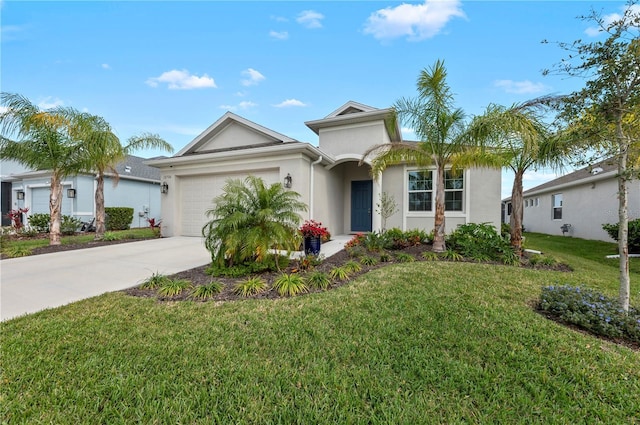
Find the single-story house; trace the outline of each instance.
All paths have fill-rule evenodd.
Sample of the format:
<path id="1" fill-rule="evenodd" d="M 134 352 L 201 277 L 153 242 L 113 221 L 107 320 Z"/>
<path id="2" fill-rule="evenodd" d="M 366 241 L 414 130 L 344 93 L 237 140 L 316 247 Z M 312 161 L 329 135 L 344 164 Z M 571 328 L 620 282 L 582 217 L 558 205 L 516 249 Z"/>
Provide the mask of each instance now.
<path id="1" fill-rule="evenodd" d="M 387 220 L 386 228 L 433 230 L 435 208 L 434 172 L 407 164 L 390 167 L 374 180 L 371 175 L 371 158 L 363 158 L 363 154 L 372 146 L 402 139 L 399 126 L 391 124 L 392 110 L 375 108 L 350 101 L 323 118 L 304 123 L 319 137 L 317 146 L 296 140 L 230 112 L 225 114 L 172 157 L 147 161 L 149 165 L 160 168 L 164 192 L 162 198 L 162 235 L 200 236 L 202 228 L 208 220 L 205 212 L 213 207 L 212 200 L 222 193 L 226 180 L 251 175 L 263 178 L 269 184 L 281 182 L 301 195 L 300 199 L 309 206 L 303 217 L 321 221 L 333 235 L 380 230 L 382 220 L 377 208 L 383 192 L 394 198 L 399 210 Z M 500 221 L 501 172 L 493 169 L 466 169 L 460 176 L 446 175 L 446 222 L 448 232 L 467 222 L 488 222 L 498 226 Z"/>
<path id="2" fill-rule="evenodd" d="M 586 167 L 525 191 L 523 195 L 523 225 L 526 231 L 536 232 L 554 235 L 563 235 L 612 242 L 611 238 L 602 228 L 602 224 L 618 223 L 618 195 L 617 164 L 613 161 L 604 161 L 595 165 Z M 628 209 L 630 219 L 640 218 L 640 181 L 634 180 L 629 183 Z M 510 219 L 510 198 L 503 199 L 504 220 L 508 223 Z"/>
<path id="3" fill-rule="evenodd" d="M 105 207 L 134 207 L 134 216 L 130 227 L 147 227 L 147 218 L 160 218 L 160 173 L 158 169 L 145 164 L 146 159 L 135 156 L 127 156 L 127 158 L 115 167 L 119 177 L 118 184 L 114 187 L 114 174 L 105 174 L 104 195 Z M 5 216 L 12 209 L 29 208 L 28 216 L 35 213 L 49 213 L 50 179 L 50 172 L 28 170 L 15 162 L 2 160 L 1 166 L 2 198 L 0 202 L 2 206 L 3 225 L 11 225 Z M 95 174 L 83 173 L 78 175 L 64 178 L 63 185 L 62 214 L 76 217 L 83 221 L 91 221 L 95 216 L 95 193 L 97 184 Z"/>

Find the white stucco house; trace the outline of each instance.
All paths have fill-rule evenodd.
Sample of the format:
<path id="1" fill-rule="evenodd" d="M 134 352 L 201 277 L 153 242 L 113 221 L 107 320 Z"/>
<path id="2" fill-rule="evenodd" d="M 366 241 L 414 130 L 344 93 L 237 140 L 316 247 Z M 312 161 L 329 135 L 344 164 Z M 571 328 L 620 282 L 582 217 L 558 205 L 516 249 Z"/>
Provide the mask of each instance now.
<path id="1" fill-rule="evenodd" d="M 212 200 L 221 193 L 226 181 L 232 178 L 244 178 L 249 175 L 261 177 L 269 184 L 291 180 L 290 189 L 299 193 L 309 208 L 303 217 L 321 221 L 334 235 L 377 230 L 381 229 L 381 218 L 375 207 L 384 191 L 393 197 L 400 210 L 387 220 L 387 228 L 396 227 L 406 230 L 419 228 L 429 231 L 433 228 L 435 205 L 434 181 L 435 171 L 419 169 L 409 164 L 390 167 L 375 180 L 370 173 L 370 158 L 364 158 L 363 166 L 359 165 L 365 151 L 374 145 L 400 140 L 400 128 L 390 126 L 391 110 L 375 108 L 354 102 L 348 102 L 324 118 L 304 123 L 318 136 L 318 146 L 295 140 L 230 112 L 226 113 L 173 157 L 150 160 L 147 164 L 160 168 L 162 184 L 166 192 L 162 196 L 163 236 L 199 236 L 207 218 L 205 212 L 213 207 Z M 467 169 L 459 177 L 447 174 L 446 219 L 448 231 L 466 222 L 488 222 L 498 226 L 500 222 L 500 201 L 501 179 L 500 170 L 484 169 Z"/>
<path id="2" fill-rule="evenodd" d="M 523 225 L 526 231 L 536 232 L 554 235 L 562 235 L 611 242 L 613 241 L 602 228 L 602 224 L 618 222 L 618 199 L 617 164 L 613 161 L 605 161 L 600 163 L 581 169 L 528 190 L 524 192 Z M 630 219 L 640 218 L 640 181 L 634 180 L 629 183 L 628 211 Z M 510 217 L 510 198 L 506 198 L 503 202 L 505 213 L 503 217 L 508 224 Z"/>
<path id="3" fill-rule="evenodd" d="M 127 158 L 115 167 L 119 177 L 118 185 L 114 186 L 114 176 L 110 174 L 105 175 L 104 195 L 106 207 L 134 207 L 134 216 L 130 227 L 148 227 L 147 218 L 160 218 L 160 171 L 145 164 L 146 159 L 135 156 L 127 156 Z M 3 160 L 0 163 L 0 178 L 2 185 L 1 198 L 3 225 L 10 225 L 10 221 L 5 217 L 10 209 L 29 208 L 26 218 L 35 213 L 49 213 L 50 179 L 50 172 L 46 170 L 28 170 L 16 162 Z M 76 217 L 83 221 L 91 221 L 95 215 L 95 202 L 96 178 L 94 174 L 83 173 L 78 175 L 66 177 L 63 182 L 62 214 Z"/>

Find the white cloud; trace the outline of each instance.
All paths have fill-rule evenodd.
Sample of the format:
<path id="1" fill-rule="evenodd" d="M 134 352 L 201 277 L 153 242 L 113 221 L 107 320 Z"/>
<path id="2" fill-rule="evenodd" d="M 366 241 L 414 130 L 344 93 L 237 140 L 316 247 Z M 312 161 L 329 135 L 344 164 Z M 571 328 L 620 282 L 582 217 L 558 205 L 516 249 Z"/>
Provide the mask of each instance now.
<path id="1" fill-rule="evenodd" d="M 269 18 L 277 22 L 288 22 L 289 20 L 285 17 L 273 15 Z"/>
<path id="2" fill-rule="evenodd" d="M 204 88 L 217 88 L 214 79 L 205 74 L 200 77 L 190 74 L 188 70 L 184 69 L 182 70 L 173 70 L 162 73 L 159 77 L 155 77 L 149 78 L 145 83 L 152 87 L 156 87 L 161 83 L 166 83 L 169 89 L 186 90 Z"/>
<path id="3" fill-rule="evenodd" d="M 45 109 L 43 110 L 50 109 L 65 105 L 63 101 L 57 98 L 53 98 L 50 96 L 41 100 L 37 105 L 40 109 Z"/>
<path id="4" fill-rule="evenodd" d="M 246 76 L 246 79 L 241 80 L 241 84 L 244 86 L 249 86 L 256 85 L 265 79 L 264 75 L 263 75 L 258 71 L 249 67 L 247 70 L 242 71 L 242 75 Z"/>
<path id="5" fill-rule="evenodd" d="M 308 106 L 304 103 L 296 99 L 288 99 L 278 104 L 273 105 L 273 106 L 278 108 L 291 107 L 303 107 Z"/>
<path id="6" fill-rule="evenodd" d="M 324 15 L 320 13 L 313 10 L 307 10 L 300 13 L 296 19 L 297 22 L 307 28 L 313 29 L 318 28 L 322 28 L 321 20 L 324 19 Z"/>
<path id="7" fill-rule="evenodd" d="M 287 31 L 282 31 L 280 32 L 274 31 L 273 30 L 269 32 L 269 36 L 276 39 L 281 40 L 285 40 L 289 38 L 289 35 Z"/>
<path id="8" fill-rule="evenodd" d="M 547 86 L 542 83 L 535 83 L 528 80 L 521 81 L 505 80 L 494 80 L 494 86 L 500 88 L 504 89 L 504 91 L 508 93 L 521 94 L 532 94 L 539 93 L 543 92 L 547 90 Z"/>
<path id="9" fill-rule="evenodd" d="M 9 109 L 9 108 L 4 106 L 0 106 L 0 114 L 2 114 L 6 113 Z"/>
<path id="10" fill-rule="evenodd" d="M 465 18 L 467 16 L 463 13 L 460 0 L 449 0 L 445 1 L 435 0 L 425 0 L 424 4 L 402 4 L 393 8 L 389 7 L 378 10 L 370 15 L 365 25 L 364 33 L 373 35 L 375 39 L 384 40 L 405 37 L 410 41 L 420 41 L 437 35 L 450 20 L 455 17 Z"/>
<path id="11" fill-rule="evenodd" d="M 611 14 L 602 16 L 603 21 L 602 25 L 605 29 L 614 22 L 622 19 L 623 15 L 616 13 Z M 623 13 L 628 10 L 629 10 L 631 14 L 640 16 L 640 4 L 636 4 L 629 6 L 623 6 Z M 597 36 L 602 33 L 602 28 L 594 26 L 592 27 L 588 27 L 585 31 L 586 35 L 593 37 Z"/>
<path id="12" fill-rule="evenodd" d="M 101 67 L 104 69 L 111 69 L 111 66 L 109 64 L 105 63 L 101 64 Z"/>
<path id="13" fill-rule="evenodd" d="M 219 106 L 220 109 L 228 110 L 230 111 L 241 110 L 245 110 L 258 106 L 258 104 L 250 101 L 243 101 L 236 105 L 232 105 L 224 104 Z"/>
<path id="14" fill-rule="evenodd" d="M 416 140 L 417 136 L 412 128 L 402 127 L 401 130 L 401 134 L 403 139 L 406 140 Z"/>

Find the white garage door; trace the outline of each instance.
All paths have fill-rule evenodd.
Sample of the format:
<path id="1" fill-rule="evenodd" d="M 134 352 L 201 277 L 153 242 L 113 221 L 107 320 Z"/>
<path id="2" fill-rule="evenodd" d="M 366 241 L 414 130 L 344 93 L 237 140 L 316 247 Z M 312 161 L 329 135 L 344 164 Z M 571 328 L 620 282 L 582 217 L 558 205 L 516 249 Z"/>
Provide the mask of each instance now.
<path id="1" fill-rule="evenodd" d="M 50 213 L 49 203 L 50 193 L 50 187 L 41 187 L 39 188 L 31 188 L 31 206 L 29 214 L 41 213 L 48 214 Z M 71 215 L 72 211 L 72 199 L 66 197 L 65 194 L 66 187 L 65 187 L 62 194 L 62 215 Z"/>
<path id="2" fill-rule="evenodd" d="M 232 174 L 206 175 L 186 177 L 180 178 L 181 197 L 180 201 L 181 209 L 181 235 L 186 236 L 201 236 L 202 228 L 208 220 L 206 216 L 206 211 L 213 208 L 213 199 L 221 194 L 224 186 L 228 179 L 243 179 L 247 176 L 247 172 L 240 174 Z M 257 177 L 263 178 L 267 184 L 272 184 L 279 181 L 279 170 L 253 171 L 251 174 Z"/>

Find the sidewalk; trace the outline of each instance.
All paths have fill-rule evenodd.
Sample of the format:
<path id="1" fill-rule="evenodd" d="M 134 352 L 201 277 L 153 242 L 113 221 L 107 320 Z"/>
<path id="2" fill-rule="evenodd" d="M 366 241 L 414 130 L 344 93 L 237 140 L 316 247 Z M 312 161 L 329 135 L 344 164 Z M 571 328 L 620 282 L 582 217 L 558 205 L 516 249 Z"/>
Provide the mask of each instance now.
<path id="1" fill-rule="evenodd" d="M 155 273 L 170 275 L 178 272 L 207 264 L 211 261 L 210 253 L 205 249 L 202 239 L 195 237 L 172 237 L 137 242 L 133 242 L 79 250 L 2 260 L 0 264 L 0 321 L 4 321 L 12 318 L 50 308 L 58 307 L 66 304 L 106 293 L 136 286 Z M 352 238 L 348 235 L 339 235 L 321 246 L 321 254 L 327 258 L 343 249 L 346 242 Z"/>

